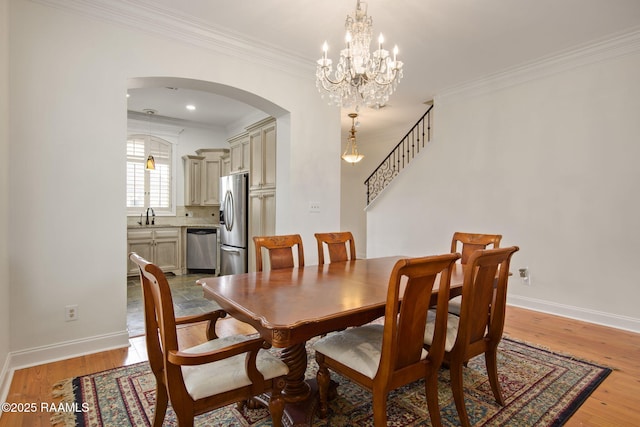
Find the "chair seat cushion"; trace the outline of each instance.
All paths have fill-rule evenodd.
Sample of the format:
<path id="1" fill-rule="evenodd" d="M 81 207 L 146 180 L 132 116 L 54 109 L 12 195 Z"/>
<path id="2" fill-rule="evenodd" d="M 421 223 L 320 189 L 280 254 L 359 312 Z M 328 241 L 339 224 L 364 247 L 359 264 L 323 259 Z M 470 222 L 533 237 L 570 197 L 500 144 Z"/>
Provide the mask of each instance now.
<path id="1" fill-rule="evenodd" d="M 462 297 L 460 295 L 449 300 L 448 308 L 448 312 L 455 315 L 459 316 L 460 314 Z"/>
<path id="2" fill-rule="evenodd" d="M 368 324 L 364 326 L 351 328 L 344 331 L 332 333 L 314 343 L 313 348 L 318 352 L 372 379 L 374 378 L 377 372 L 380 361 L 384 326 L 380 324 Z M 421 355 L 421 359 L 426 358 L 427 353 L 424 349 Z"/>
<path id="3" fill-rule="evenodd" d="M 445 351 L 450 353 L 455 343 L 460 319 L 457 315 L 449 313 L 447 321 L 447 329 L 445 345 Z M 429 310 L 427 316 L 427 322 L 424 337 L 424 343 L 427 345 L 431 345 L 434 331 L 436 314 L 435 310 Z"/>
<path id="4" fill-rule="evenodd" d="M 246 352 L 226 359 L 198 366 L 182 366 L 181 368 L 186 389 L 191 397 L 196 400 L 231 390 L 240 388 L 251 384 L 245 368 Z M 265 350 L 259 350 L 256 365 L 266 380 L 285 375 L 289 372 L 285 363 Z M 218 338 L 184 350 L 185 353 L 202 353 L 223 348 L 241 342 L 255 338 L 250 336 L 235 335 L 227 337 Z"/>

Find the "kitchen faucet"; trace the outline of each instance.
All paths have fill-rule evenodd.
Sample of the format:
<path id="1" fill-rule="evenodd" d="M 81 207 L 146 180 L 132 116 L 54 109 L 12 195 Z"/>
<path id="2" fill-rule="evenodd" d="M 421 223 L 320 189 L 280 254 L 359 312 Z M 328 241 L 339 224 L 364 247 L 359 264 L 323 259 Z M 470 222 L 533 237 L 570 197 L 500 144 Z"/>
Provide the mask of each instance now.
<path id="1" fill-rule="evenodd" d="M 149 210 L 151 210 L 152 218 L 151 225 L 154 225 L 155 223 L 155 213 L 152 207 L 149 207 L 146 212 L 146 225 L 149 225 Z"/>

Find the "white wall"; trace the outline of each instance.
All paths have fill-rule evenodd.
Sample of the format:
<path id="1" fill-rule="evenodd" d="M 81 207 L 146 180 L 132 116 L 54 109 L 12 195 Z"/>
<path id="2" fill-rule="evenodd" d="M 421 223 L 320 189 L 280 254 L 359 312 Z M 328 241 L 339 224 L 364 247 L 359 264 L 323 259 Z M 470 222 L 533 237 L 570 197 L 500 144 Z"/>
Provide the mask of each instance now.
<path id="1" fill-rule="evenodd" d="M 7 391 L 5 385 L 9 386 L 5 382 L 8 376 L 8 358 L 10 347 L 9 335 L 10 331 L 10 318 L 9 314 L 10 300 L 9 272 L 8 235 L 8 212 L 5 207 L 9 204 L 8 192 L 9 146 L 9 124 L 8 109 L 9 105 L 8 46 L 8 1 L 0 0 L 0 139 L 0 207 L 0 257 L 0 402 L 4 402 Z"/>
<path id="2" fill-rule="evenodd" d="M 436 97 L 434 138 L 427 151 L 381 195 L 368 212 L 368 256 L 399 254 L 414 255 L 448 252 L 453 231 L 499 233 L 503 235 L 503 245 L 517 245 L 522 249 L 514 257 L 511 269 L 528 266 L 532 275 L 532 287 L 523 286 L 517 276 L 511 279 L 509 299 L 512 303 L 640 332 L 640 299 L 638 251 L 640 207 L 638 196 L 640 145 L 637 140 L 640 133 L 640 56 L 636 35 L 628 44 L 637 47 L 613 46 L 607 50 L 595 50 L 572 62 L 531 67 L 531 75 L 515 73 Z"/>
<path id="3" fill-rule="evenodd" d="M 11 132 L 9 215 L 11 330 L 11 349 L 18 363 L 38 363 L 45 357 L 66 357 L 75 352 L 100 349 L 126 343 L 126 280 L 125 152 L 123 145 L 127 130 L 126 95 L 128 79 L 149 76 L 171 76 L 219 83 L 251 92 L 291 113 L 278 117 L 279 146 L 278 155 L 277 232 L 297 231 L 306 242 L 312 242 L 315 227 L 339 227 L 339 203 L 330 197 L 340 191 L 338 165 L 305 167 L 312 158 L 319 166 L 339 155 L 339 110 L 324 105 L 313 84 L 313 64 L 292 66 L 284 73 L 256 57 L 219 48 L 213 44 L 202 47 L 170 39 L 171 31 L 160 37 L 151 32 L 131 29 L 125 23 L 116 25 L 78 13 L 24 1 L 12 1 L 10 13 L 11 27 L 10 86 L 17 96 L 10 98 Z M 79 321 L 63 322 L 63 309 L 66 304 L 79 304 Z M 324 202 L 322 214 L 311 217 L 302 201 L 310 198 Z M 310 264 L 316 255 L 310 250 Z M 281 178 L 291 176 L 290 184 Z"/>

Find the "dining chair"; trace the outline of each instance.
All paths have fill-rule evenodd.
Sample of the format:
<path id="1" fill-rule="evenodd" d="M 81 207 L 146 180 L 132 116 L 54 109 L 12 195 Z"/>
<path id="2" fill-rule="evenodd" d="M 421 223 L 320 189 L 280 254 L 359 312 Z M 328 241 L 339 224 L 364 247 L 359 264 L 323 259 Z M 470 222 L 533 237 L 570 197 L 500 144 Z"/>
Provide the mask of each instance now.
<path id="1" fill-rule="evenodd" d="M 320 265 L 324 264 L 325 254 L 324 246 L 326 245 L 329 257 L 329 262 L 338 262 L 356 259 L 356 250 L 353 236 L 351 232 L 345 232 L 317 233 L 314 234 L 317 241 L 318 257 L 318 262 Z"/>
<path id="2" fill-rule="evenodd" d="M 293 248 L 297 246 L 297 263 L 298 267 L 304 267 L 304 253 L 302 240 L 300 235 L 295 234 L 293 235 L 263 236 L 257 236 L 253 237 L 256 255 L 256 271 L 263 271 L 263 257 L 262 248 L 267 249 L 270 268 L 271 270 L 286 268 L 293 268 L 295 264 Z"/>
<path id="3" fill-rule="evenodd" d="M 482 249 L 494 249 L 499 247 L 502 235 L 496 234 L 484 234 L 460 232 L 454 232 L 451 244 L 451 253 L 460 252 L 462 255 L 460 262 L 463 266 L 466 265 L 470 256 L 474 251 Z M 455 314 L 460 314 L 461 296 L 452 298 L 449 302 L 449 312 Z"/>
<path id="4" fill-rule="evenodd" d="M 467 264 L 470 256 L 475 250 L 484 249 L 498 248 L 503 235 L 495 234 L 484 234 L 460 232 L 454 232 L 451 244 L 451 253 L 460 252 L 462 256 L 460 261 L 463 266 Z"/>
<path id="5" fill-rule="evenodd" d="M 504 405 L 497 372 L 497 348 L 503 333 L 510 259 L 515 252 L 520 249 L 516 246 L 512 247 L 474 251 L 470 256 L 464 273 L 461 310 L 460 315 L 448 313 L 444 360 L 449 365 L 453 397 L 462 426 L 471 426 L 464 402 L 463 377 L 463 366 L 471 358 L 484 353 L 486 369 L 493 394 L 499 404 Z M 433 331 L 439 327 L 437 313 L 430 309 L 424 336 L 424 346 L 427 350 L 436 341 L 432 340 Z"/>
<path id="6" fill-rule="evenodd" d="M 194 416 L 237 402 L 241 402 L 270 391 L 269 409 L 274 425 L 280 427 L 285 404 L 282 393 L 288 368 L 285 363 L 265 350 L 269 346 L 261 339 L 243 335 L 237 335 L 215 338 L 215 331 L 210 327 L 207 334 L 208 341 L 187 349 L 179 349 L 176 326 L 207 320 L 212 324 L 226 313 L 220 310 L 207 315 L 198 315 L 181 318 L 175 317 L 170 287 L 164 274 L 160 268 L 132 252 L 129 256 L 139 269 L 144 302 L 146 342 L 149 363 L 156 380 L 156 400 L 153 423 L 154 427 L 162 426 L 169 399 L 172 404 L 180 427 L 193 426 Z"/>
<path id="7" fill-rule="evenodd" d="M 443 358 L 446 329 L 447 309 L 452 268 L 460 253 L 417 258 L 401 259 L 395 265 L 390 275 L 385 309 L 384 324 L 371 324 L 331 333 L 313 344 L 319 369 L 317 375 L 320 399 L 319 416 L 324 419 L 328 413 L 328 392 L 330 381 L 329 369 L 349 378 L 373 394 L 374 426 L 379 427 L 386 426 L 387 395 L 392 390 L 419 379 L 424 379 L 426 398 L 432 425 L 439 426 L 441 422 L 438 400 L 438 371 Z M 437 295 L 436 325 L 434 329 L 433 344 L 427 352 L 422 344 L 430 299 L 440 273 Z M 402 285 L 405 291 L 401 295 Z"/>

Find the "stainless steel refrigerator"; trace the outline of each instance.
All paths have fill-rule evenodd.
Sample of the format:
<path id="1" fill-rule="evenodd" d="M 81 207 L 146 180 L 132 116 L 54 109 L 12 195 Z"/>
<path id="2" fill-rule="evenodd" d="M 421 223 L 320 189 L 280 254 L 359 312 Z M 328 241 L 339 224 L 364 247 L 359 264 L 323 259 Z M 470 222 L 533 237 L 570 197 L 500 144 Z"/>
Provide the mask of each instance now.
<path id="1" fill-rule="evenodd" d="M 220 186 L 221 202 L 219 219 L 220 223 L 220 275 L 247 273 L 248 241 L 248 174 L 234 174 L 220 178 Z"/>

